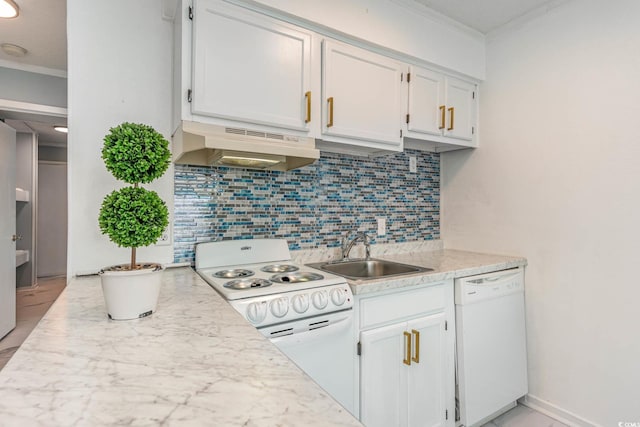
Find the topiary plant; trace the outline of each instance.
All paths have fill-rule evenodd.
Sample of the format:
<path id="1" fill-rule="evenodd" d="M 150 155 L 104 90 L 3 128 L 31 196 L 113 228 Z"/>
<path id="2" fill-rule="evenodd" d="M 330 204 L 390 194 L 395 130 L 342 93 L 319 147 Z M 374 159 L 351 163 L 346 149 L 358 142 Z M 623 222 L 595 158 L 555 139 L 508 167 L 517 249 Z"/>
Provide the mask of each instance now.
<path id="1" fill-rule="evenodd" d="M 125 122 L 111 129 L 105 137 L 101 156 L 107 168 L 116 178 L 132 185 L 112 192 L 105 197 L 102 203 L 99 216 L 99 224 L 102 234 L 106 234 L 118 247 L 131 247 L 131 260 L 129 269 L 136 270 L 136 248 L 153 244 L 159 239 L 168 224 L 168 210 L 165 203 L 156 192 L 139 187 L 139 183 L 148 183 L 161 176 L 167 170 L 170 160 L 170 153 L 167 140 L 150 126 Z"/>

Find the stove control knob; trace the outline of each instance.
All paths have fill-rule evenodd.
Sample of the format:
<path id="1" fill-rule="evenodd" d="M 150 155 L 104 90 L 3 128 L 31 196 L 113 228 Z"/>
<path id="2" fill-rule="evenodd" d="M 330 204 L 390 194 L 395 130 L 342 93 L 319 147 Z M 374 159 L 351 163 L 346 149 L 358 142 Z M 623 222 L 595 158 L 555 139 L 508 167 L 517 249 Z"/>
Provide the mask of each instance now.
<path id="1" fill-rule="evenodd" d="M 327 306 L 328 302 L 328 296 L 326 291 L 317 291 L 312 294 L 312 300 L 313 304 L 317 309 L 321 310 L 325 308 Z"/>
<path id="2" fill-rule="evenodd" d="M 266 318 L 267 312 L 267 303 L 264 301 L 260 302 L 253 302 L 247 306 L 246 315 L 249 321 L 254 324 L 258 324 L 262 322 Z"/>
<path id="3" fill-rule="evenodd" d="M 289 308 L 289 302 L 287 297 L 281 297 L 273 300 L 270 304 L 270 309 L 272 314 L 276 317 L 280 318 L 284 317 L 287 313 Z"/>
<path id="4" fill-rule="evenodd" d="M 292 299 L 292 306 L 293 308 L 296 312 L 301 314 L 307 311 L 309 307 L 309 299 L 307 295 L 305 294 L 301 294 L 299 295 L 295 295 Z"/>
<path id="5" fill-rule="evenodd" d="M 340 306 L 344 304 L 346 300 L 346 296 L 345 292 L 341 289 L 333 289 L 331 292 L 331 299 L 334 305 L 336 306 Z"/>

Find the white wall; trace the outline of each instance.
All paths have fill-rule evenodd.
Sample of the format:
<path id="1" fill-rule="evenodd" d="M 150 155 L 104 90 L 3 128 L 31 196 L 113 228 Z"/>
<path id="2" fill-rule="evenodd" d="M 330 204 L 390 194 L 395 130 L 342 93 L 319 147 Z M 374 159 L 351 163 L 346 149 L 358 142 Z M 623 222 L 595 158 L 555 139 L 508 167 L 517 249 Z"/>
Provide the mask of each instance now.
<path id="1" fill-rule="evenodd" d="M 69 250 L 67 275 L 72 276 L 80 272 L 96 271 L 105 266 L 128 262 L 129 249 L 119 248 L 100 233 L 97 218 L 102 199 L 108 192 L 123 186 L 106 169 L 100 157 L 103 138 L 110 128 L 126 121 L 146 123 L 154 127 L 170 141 L 172 54 L 172 23 L 161 20 L 161 3 L 156 0 L 117 0 L 101 1 L 67 0 L 68 31 L 69 131 L 68 144 L 69 184 Z M 173 167 L 163 177 L 146 187 L 157 191 L 173 212 Z M 139 248 L 138 259 L 142 261 L 171 262 L 173 258 L 172 246 Z"/>
<path id="2" fill-rule="evenodd" d="M 629 0 L 610 2 L 586 0 L 566 4 L 487 44 L 487 79 L 481 88 L 480 149 L 442 154 L 442 235 L 446 246 L 489 252 L 525 255 L 529 260 L 526 285 L 530 395 L 600 425 L 617 426 L 619 422 L 639 422 L 640 413 L 640 316 L 637 309 L 640 299 L 637 271 L 640 255 L 640 53 L 640 2 Z"/>
<path id="3" fill-rule="evenodd" d="M 305 19 L 388 48 L 422 59 L 478 79 L 483 79 L 485 70 L 485 47 L 484 36 L 470 29 L 462 31 L 459 26 L 455 26 L 434 18 L 434 14 L 422 13 L 419 4 L 409 8 L 410 1 L 402 0 L 255 0 L 255 1 Z"/>
<path id="4" fill-rule="evenodd" d="M 67 80 L 66 78 L 13 69 L 0 66 L 0 98 L 10 100 L 20 101 L 30 103 L 63 107 L 67 107 Z"/>

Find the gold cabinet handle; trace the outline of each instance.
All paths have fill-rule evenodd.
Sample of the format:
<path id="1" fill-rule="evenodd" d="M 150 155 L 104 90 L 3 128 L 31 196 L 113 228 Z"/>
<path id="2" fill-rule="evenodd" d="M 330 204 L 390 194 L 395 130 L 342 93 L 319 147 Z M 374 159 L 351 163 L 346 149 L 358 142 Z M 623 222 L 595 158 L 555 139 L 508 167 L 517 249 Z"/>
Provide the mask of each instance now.
<path id="1" fill-rule="evenodd" d="M 309 123 L 311 120 L 311 93 L 312 92 L 308 91 L 305 93 L 306 103 L 306 114 L 305 123 Z"/>
<path id="2" fill-rule="evenodd" d="M 412 337 L 410 333 L 404 330 L 403 335 L 404 333 L 405 343 L 405 358 L 403 359 L 403 363 L 410 366 L 411 365 L 412 343 Z"/>
<path id="3" fill-rule="evenodd" d="M 414 329 L 412 329 L 412 333 L 415 337 L 415 348 L 414 346 L 415 352 L 415 356 L 412 356 L 411 360 L 416 363 L 419 363 L 420 351 L 420 332 Z"/>
<path id="4" fill-rule="evenodd" d="M 454 129 L 454 107 L 450 107 L 448 110 L 450 113 L 450 127 L 446 129 L 449 131 L 450 131 Z"/>
<path id="5" fill-rule="evenodd" d="M 439 108 L 440 110 L 441 118 L 441 122 L 439 128 L 440 129 L 444 129 L 445 127 L 445 109 L 446 109 L 445 105 L 441 105 Z"/>
<path id="6" fill-rule="evenodd" d="M 329 117 L 327 125 L 327 127 L 332 127 L 333 125 L 333 111 L 334 101 L 333 97 L 329 97 L 327 101 L 328 101 L 328 109 Z"/>

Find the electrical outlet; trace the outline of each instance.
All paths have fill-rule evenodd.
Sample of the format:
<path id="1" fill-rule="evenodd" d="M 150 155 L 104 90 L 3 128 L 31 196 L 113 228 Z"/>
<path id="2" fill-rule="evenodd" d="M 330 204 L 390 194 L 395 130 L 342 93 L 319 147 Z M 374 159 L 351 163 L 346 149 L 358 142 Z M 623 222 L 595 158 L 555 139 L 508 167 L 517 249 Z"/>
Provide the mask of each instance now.
<path id="1" fill-rule="evenodd" d="M 410 173 L 417 173 L 417 160 L 416 156 L 410 156 L 409 159 L 409 167 Z"/>
<path id="2" fill-rule="evenodd" d="M 386 219 L 384 218 L 376 218 L 377 224 L 377 232 L 378 236 L 384 236 L 386 233 Z"/>
<path id="3" fill-rule="evenodd" d="M 159 239 L 157 240 L 156 244 L 157 246 L 170 245 L 171 243 L 170 226 L 168 226 L 163 232 Z"/>

